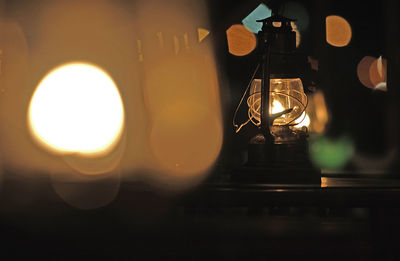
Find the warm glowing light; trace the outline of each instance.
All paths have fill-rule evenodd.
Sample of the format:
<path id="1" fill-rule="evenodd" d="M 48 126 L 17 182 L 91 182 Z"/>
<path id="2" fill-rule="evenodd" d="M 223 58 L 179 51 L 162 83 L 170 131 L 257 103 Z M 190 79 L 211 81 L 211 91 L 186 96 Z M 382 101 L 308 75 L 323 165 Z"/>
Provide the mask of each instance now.
<path id="1" fill-rule="evenodd" d="M 177 54 L 178 54 L 180 49 L 180 45 L 179 40 L 177 36 L 175 36 L 173 37 L 174 45 L 174 53 Z"/>
<path id="2" fill-rule="evenodd" d="M 242 56 L 246 55 L 250 53 L 256 48 L 257 42 L 256 36 L 245 27 L 243 25 L 235 24 L 237 25 L 232 25 L 226 32 L 227 36 L 228 46 L 229 53 L 230 53 L 237 56 Z"/>
<path id="3" fill-rule="evenodd" d="M 343 47 L 348 45 L 352 37 L 352 32 L 351 27 L 347 20 L 340 16 L 332 15 L 327 17 L 326 18 L 326 39 L 327 43 L 333 46 L 338 47 Z"/>
<path id="4" fill-rule="evenodd" d="M 3 71 L 2 68 L 2 60 L 3 56 L 2 58 L 3 54 L 3 52 L 0 48 L 0 75 L 1 75 Z"/>
<path id="5" fill-rule="evenodd" d="M 168 106 L 155 117 L 150 138 L 151 147 L 157 160 L 171 173 L 178 176 L 189 177 L 195 174 L 206 171 L 212 164 L 218 156 L 222 141 L 222 127 L 217 117 L 210 111 L 202 106 L 187 102 L 178 102 Z"/>
<path id="6" fill-rule="evenodd" d="M 384 70 L 383 69 L 383 61 L 382 56 L 380 56 L 377 61 L 377 67 L 378 73 L 380 77 L 383 77 Z"/>
<path id="7" fill-rule="evenodd" d="M 271 113 L 273 114 L 281 112 L 285 110 L 281 103 L 279 101 L 275 100 L 272 103 L 271 109 Z"/>
<path id="8" fill-rule="evenodd" d="M 118 141 L 122 133 L 124 121 L 124 111 L 122 101 L 116 85 L 110 76 L 102 69 L 94 65 L 86 63 L 69 63 L 58 67 L 51 71 L 42 79 L 34 93 L 31 100 L 28 113 L 28 124 L 32 134 L 41 144 L 54 152 L 69 154 L 76 153 L 83 155 L 96 155 L 103 154 L 111 149 Z"/>
<path id="9" fill-rule="evenodd" d="M 138 61 L 141 62 L 143 62 L 144 58 L 143 60 L 144 56 L 143 58 L 142 44 L 141 40 L 137 40 L 138 57 Z"/>
<path id="10" fill-rule="evenodd" d="M 372 64 L 376 59 L 376 58 L 370 56 L 366 56 L 362 58 L 357 67 L 357 73 L 359 81 L 366 87 L 369 88 L 374 88 L 374 86 L 371 81 L 370 76 L 370 68 Z"/>
<path id="11" fill-rule="evenodd" d="M 254 33 L 258 33 L 261 29 L 262 27 L 262 23 L 256 21 L 269 17 L 270 15 L 271 17 L 271 11 L 265 4 L 261 4 L 251 12 L 247 17 L 242 20 L 242 24 L 252 32 Z"/>
<path id="12" fill-rule="evenodd" d="M 359 80 L 365 87 L 378 90 L 386 91 L 387 71 L 387 60 L 381 57 L 377 58 L 369 56 L 365 56 L 359 63 L 357 67 L 357 73 Z"/>
<path id="13" fill-rule="evenodd" d="M 328 178 L 324 177 L 321 177 L 321 188 L 325 188 L 328 187 L 328 180 L 329 182 Z"/>
<path id="14" fill-rule="evenodd" d="M 305 111 L 300 117 L 295 120 L 296 125 L 293 127 L 298 128 L 307 127 L 308 132 L 313 133 L 323 133 L 327 124 L 329 119 L 329 115 L 327 107 L 325 101 L 323 93 L 320 91 L 316 91 L 316 92 L 308 95 L 308 100 L 307 107 Z"/>
<path id="15" fill-rule="evenodd" d="M 210 33 L 210 31 L 206 29 L 202 28 L 198 28 L 198 42 L 202 42 Z"/>
<path id="16" fill-rule="evenodd" d="M 162 171 L 163 175 L 155 179 L 160 180 L 167 180 L 168 184 L 173 181 L 177 183 L 184 182 L 203 177 L 219 155 L 222 143 L 222 125 L 220 117 L 219 88 L 213 64 L 210 60 L 206 60 L 203 55 L 194 53 L 190 56 L 168 56 L 153 65 L 146 72 L 144 93 L 149 112 L 151 118 L 149 135 L 150 147 L 155 159 L 152 165 Z"/>
<path id="17" fill-rule="evenodd" d="M 303 113 L 299 118 L 295 120 L 296 125 L 294 126 L 297 128 L 307 127 L 309 126 L 311 121 L 310 120 L 309 116 L 304 111 Z"/>
<path id="18" fill-rule="evenodd" d="M 307 102 L 307 97 L 304 92 L 301 80 L 298 78 L 289 79 L 270 79 L 270 114 L 273 114 L 281 112 L 287 109 L 292 109 L 291 111 L 276 118 L 273 123 L 275 125 L 293 125 L 295 119 L 299 118 L 306 108 Z M 249 95 L 247 102 L 249 109 L 248 113 L 250 121 L 258 127 L 260 124 L 261 96 L 261 79 L 254 79 L 251 85 Z"/>
<path id="19" fill-rule="evenodd" d="M 311 106 L 309 106 L 311 114 L 312 110 L 315 114 L 315 118 L 313 118 L 312 123 L 312 130 L 318 133 L 322 133 L 324 131 L 327 124 L 329 120 L 329 115 L 324 96 L 322 92 L 318 91 L 312 96 L 311 102 Z"/>
<path id="20" fill-rule="evenodd" d="M 382 82 L 378 83 L 374 89 L 374 90 L 383 91 L 387 91 L 387 83 L 385 82 Z"/>
<path id="21" fill-rule="evenodd" d="M 300 31 L 299 31 L 295 22 L 291 22 L 292 29 L 296 34 L 296 47 L 300 47 L 299 46 L 301 42 L 301 36 Z"/>
<path id="22" fill-rule="evenodd" d="M 156 34 L 159 44 L 160 48 L 164 48 L 164 42 L 163 33 L 161 32 L 157 32 Z"/>
<path id="23" fill-rule="evenodd" d="M 183 36 L 184 44 L 186 50 L 190 49 L 189 40 L 188 34 L 186 32 Z"/>
<path id="24" fill-rule="evenodd" d="M 371 64 L 369 70 L 369 76 L 372 84 L 375 88 L 380 83 L 386 82 L 387 60 L 383 58 L 380 56 L 379 58 L 374 60 Z"/>

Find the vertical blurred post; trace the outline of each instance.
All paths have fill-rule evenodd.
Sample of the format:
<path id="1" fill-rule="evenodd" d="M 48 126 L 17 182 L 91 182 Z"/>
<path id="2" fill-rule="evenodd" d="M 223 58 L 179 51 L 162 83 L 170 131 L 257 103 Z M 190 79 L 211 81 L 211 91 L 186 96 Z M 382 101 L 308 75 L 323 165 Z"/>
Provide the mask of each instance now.
<path id="1" fill-rule="evenodd" d="M 3 24 L 5 8 L 4 0 L 0 0 L 0 77 L 2 76 L 3 52 Z M 1 85 L 0 87 L 1 89 Z"/>
<path id="2" fill-rule="evenodd" d="M 219 95 L 219 87 L 213 47 L 210 41 L 197 42 L 197 28 L 208 25 L 208 16 L 205 1 L 181 0 L 165 1 L 155 0 L 137 1 L 136 23 L 142 31 L 140 38 L 143 42 L 144 59 L 143 64 L 143 93 L 149 120 L 148 138 L 151 150 L 148 166 L 152 175 L 151 179 L 169 188 L 178 189 L 189 187 L 197 184 L 207 176 L 218 156 L 222 145 L 222 130 L 221 107 Z M 162 45 L 160 40 L 162 35 Z"/>
<path id="3" fill-rule="evenodd" d="M 387 0 L 383 2 L 384 8 L 384 12 L 383 16 L 385 28 L 385 47 L 388 59 L 387 64 L 387 86 L 390 102 L 387 120 L 387 125 L 385 126 L 389 133 L 391 142 L 397 151 L 397 160 L 394 160 L 393 172 L 397 174 L 400 169 L 400 128 L 400 105 L 399 101 L 400 97 L 400 85 L 399 76 L 397 72 L 400 67 L 400 57 L 399 53 L 400 39 L 399 37 L 400 33 L 400 29 L 399 25 L 400 21 L 398 14 L 398 12 L 400 5 L 398 1 Z"/>
<path id="4" fill-rule="evenodd" d="M 0 0 L 0 95 L 2 94 L 3 86 L 1 86 L 1 81 L 3 69 L 3 27 L 4 13 L 4 9 L 5 5 L 4 4 L 4 0 Z M 0 192 L 1 192 L 3 176 L 2 158 L 3 158 L 1 154 L 2 149 L 0 143 Z"/>

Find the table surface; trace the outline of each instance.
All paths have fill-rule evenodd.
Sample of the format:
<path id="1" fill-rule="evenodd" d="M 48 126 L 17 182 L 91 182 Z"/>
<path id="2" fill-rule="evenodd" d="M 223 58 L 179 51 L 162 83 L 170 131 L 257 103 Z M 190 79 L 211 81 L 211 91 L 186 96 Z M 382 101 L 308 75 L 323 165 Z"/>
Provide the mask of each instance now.
<path id="1" fill-rule="evenodd" d="M 291 206 L 338 207 L 400 207 L 400 179 L 396 175 L 352 173 L 322 173 L 321 185 L 299 184 L 265 184 L 235 183 L 223 179 L 206 181 L 198 186 L 179 193 L 168 191 L 159 186 L 153 186 L 139 181 L 122 180 L 115 201 L 128 202 L 140 198 L 144 199 L 149 196 L 168 200 L 178 204 L 178 206 L 235 207 Z M 41 201 L 56 202 L 60 200 L 53 190 L 50 178 L 38 180 L 26 178 L 15 178 L 13 174 L 8 176 L 3 182 L 0 192 L 0 202 L 5 203 L 13 199 L 26 197 L 37 202 Z"/>
<path id="2" fill-rule="evenodd" d="M 345 207 L 393 207 L 400 206 L 400 180 L 394 175 L 379 174 L 345 173 L 336 174 L 330 173 L 323 173 L 321 179 L 321 185 L 301 184 L 243 184 L 227 182 L 210 182 L 204 184 L 194 191 L 185 199 L 185 203 L 190 204 L 196 204 L 216 206 L 254 206 L 258 205 L 271 206 L 275 205 L 284 206 L 313 206 L 336 207 L 340 206 Z"/>

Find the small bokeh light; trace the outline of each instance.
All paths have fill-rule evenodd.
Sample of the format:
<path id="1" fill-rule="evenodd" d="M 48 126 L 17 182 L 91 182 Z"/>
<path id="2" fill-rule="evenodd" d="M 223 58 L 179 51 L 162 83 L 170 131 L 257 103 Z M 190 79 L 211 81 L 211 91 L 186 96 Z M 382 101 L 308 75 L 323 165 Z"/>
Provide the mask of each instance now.
<path id="1" fill-rule="evenodd" d="M 261 4 L 256 8 L 247 16 L 242 20 L 242 24 L 252 32 L 254 33 L 258 33 L 261 29 L 262 27 L 262 23 L 256 21 L 269 17 L 270 15 L 271 17 L 271 11 L 265 4 Z"/>
<path id="2" fill-rule="evenodd" d="M 228 47 L 229 53 L 230 53 L 236 56 L 244 56 L 250 53 L 256 48 L 257 42 L 256 36 L 251 32 L 244 26 L 239 24 L 236 24 L 227 29 L 226 33 L 227 37 Z"/>
<path id="3" fill-rule="evenodd" d="M 210 31 L 206 29 L 202 28 L 198 28 L 198 42 L 202 42 L 210 33 Z"/>
<path id="4" fill-rule="evenodd" d="M 357 75 L 359 80 L 365 87 L 376 90 L 386 91 L 387 73 L 387 60 L 381 56 L 377 58 L 370 56 L 364 56 L 360 61 L 357 67 Z"/>
<path id="5" fill-rule="evenodd" d="M 375 89 L 382 90 L 386 91 L 387 71 L 387 60 L 381 57 L 380 55 L 380 57 L 374 60 L 371 65 L 369 69 L 369 73 L 371 82 L 373 85 Z"/>
<path id="6" fill-rule="evenodd" d="M 327 106 L 325 100 L 323 92 L 318 91 L 308 96 L 308 105 L 306 109 L 306 117 L 308 117 L 309 123 L 307 127 L 310 133 L 315 133 L 320 134 L 324 132 L 327 125 L 329 121 L 329 114 Z"/>
<path id="7" fill-rule="evenodd" d="M 348 21 L 344 18 L 340 16 L 335 15 L 331 15 L 326 17 L 326 39 L 327 43 L 335 47 L 342 47 L 346 46 L 350 43 L 352 36 L 352 30 L 350 25 Z"/>

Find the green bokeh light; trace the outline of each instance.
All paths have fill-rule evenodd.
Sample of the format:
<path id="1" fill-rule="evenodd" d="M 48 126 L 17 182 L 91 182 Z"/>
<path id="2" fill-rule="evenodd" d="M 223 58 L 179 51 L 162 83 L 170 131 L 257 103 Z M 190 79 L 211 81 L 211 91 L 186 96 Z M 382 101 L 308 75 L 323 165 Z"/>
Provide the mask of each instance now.
<path id="1" fill-rule="evenodd" d="M 328 138 L 323 136 L 320 136 L 310 140 L 310 157 L 315 166 L 319 168 L 331 170 L 338 170 L 343 168 L 349 161 L 353 157 L 354 153 L 354 146 L 352 140 L 348 137 L 344 136 L 334 140 Z"/>

